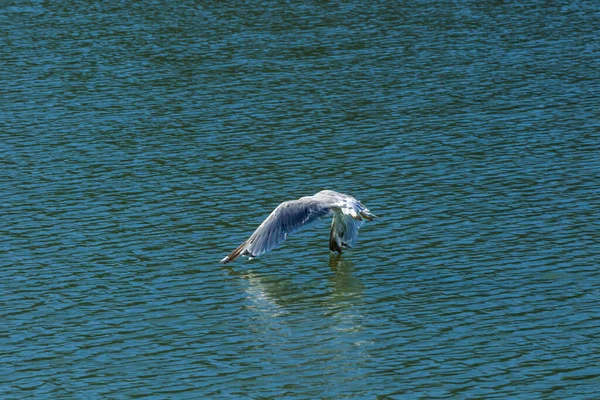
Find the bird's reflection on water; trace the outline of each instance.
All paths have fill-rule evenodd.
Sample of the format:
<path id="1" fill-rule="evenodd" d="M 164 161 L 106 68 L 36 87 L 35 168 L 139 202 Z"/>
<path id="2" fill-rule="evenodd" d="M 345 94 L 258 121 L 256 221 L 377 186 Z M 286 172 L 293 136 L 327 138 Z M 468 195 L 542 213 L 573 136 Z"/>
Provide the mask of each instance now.
<path id="1" fill-rule="evenodd" d="M 355 268 L 354 264 L 351 259 L 338 254 L 330 254 L 329 266 L 334 275 L 329 275 L 329 280 L 333 289 L 331 293 L 332 301 L 336 301 L 345 300 L 351 298 L 360 299 L 364 290 L 364 286 L 358 278 L 353 275 Z"/>
<path id="2" fill-rule="evenodd" d="M 364 328 L 366 321 L 362 312 L 364 304 L 363 294 L 364 286 L 354 274 L 355 268 L 349 254 L 337 255 L 332 254 L 327 262 L 316 265 L 301 264 L 283 267 L 268 267 L 263 264 L 258 264 L 256 269 L 237 272 L 230 268 L 231 273 L 243 279 L 236 279 L 246 293 L 245 308 L 254 311 L 254 316 L 246 321 L 248 330 L 268 341 L 273 350 L 273 360 L 288 353 L 290 346 L 295 350 L 294 343 L 311 343 L 309 347 L 305 347 L 301 356 L 311 360 L 316 359 L 336 360 L 345 364 L 349 371 L 360 367 L 369 357 L 369 350 L 373 341 L 369 330 Z M 278 349 L 283 349 L 283 355 L 278 353 Z"/>
<path id="3" fill-rule="evenodd" d="M 262 267 L 258 269 L 239 271 L 232 267 L 226 267 L 230 274 L 240 276 L 248 283 L 244 290 L 249 294 L 248 298 L 253 303 L 260 303 L 269 302 L 281 307 L 317 307 L 336 308 L 342 306 L 352 306 L 352 301 L 361 301 L 364 286 L 358 278 L 353 275 L 355 267 L 350 258 L 339 254 L 330 254 L 328 263 L 329 269 L 322 265 L 312 267 L 304 265 L 299 267 L 293 274 L 289 274 L 289 267 L 275 268 Z"/>

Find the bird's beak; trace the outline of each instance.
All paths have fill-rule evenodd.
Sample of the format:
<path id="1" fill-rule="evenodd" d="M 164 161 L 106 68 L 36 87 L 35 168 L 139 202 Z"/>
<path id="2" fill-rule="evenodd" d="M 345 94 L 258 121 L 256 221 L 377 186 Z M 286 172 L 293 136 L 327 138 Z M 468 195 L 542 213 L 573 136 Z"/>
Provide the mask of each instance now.
<path id="1" fill-rule="evenodd" d="M 378 218 L 377 216 L 369 212 L 369 211 L 364 210 L 359 213 L 364 217 L 364 218 L 370 221 L 371 221 L 376 218 Z"/>

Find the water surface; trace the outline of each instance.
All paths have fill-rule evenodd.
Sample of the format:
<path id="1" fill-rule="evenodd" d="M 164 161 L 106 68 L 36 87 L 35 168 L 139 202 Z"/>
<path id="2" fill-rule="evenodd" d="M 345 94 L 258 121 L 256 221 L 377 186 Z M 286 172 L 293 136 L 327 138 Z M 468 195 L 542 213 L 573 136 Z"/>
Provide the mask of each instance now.
<path id="1" fill-rule="evenodd" d="M 0 394 L 3 399 L 256 398 L 358 399 L 471 398 L 593 399 L 600 388 L 599 158 L 600 48 L 598 4 L 591 1 L 550 4 L 534 2 L 448 2 L 310 4 L 250 3 L 143 2 L 92 3 L 72 0 L 55 4 L 41 1 L 3 2 L 0 9 L 2 27 L 0 129 L 0 265 Z M 329 188 L 356 196 L 381 218 L 362 227 L 358 247 L 339 256 L 327 252 L 328 222 L 291 237 L 282 247 L 259 259 L 220 265 L 217 261 L 242 242 L 279 202 L 311 194 Z"/>

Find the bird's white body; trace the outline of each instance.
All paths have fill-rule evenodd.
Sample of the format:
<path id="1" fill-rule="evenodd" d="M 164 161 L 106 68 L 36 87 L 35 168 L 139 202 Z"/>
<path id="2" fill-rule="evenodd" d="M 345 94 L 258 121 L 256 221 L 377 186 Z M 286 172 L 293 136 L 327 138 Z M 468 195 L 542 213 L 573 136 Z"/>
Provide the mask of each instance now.
<path id="1" fill-rule="evenodd" d="M 281 203 L 244 243 L 226 257 L 222 259 L 220 263 L 226 263 L 232 261 L 240 255 L 247 255 L 251 257 L 257 257 L 272 250 L 284 241 L 288 234 L 304 226 L 327 216 L 333 215 L 330 237 L 330 250 L 341 253 L 343 247 L 350 247 L 355 244 L 358 236 L 358 230 L 364 219 L 371 220 L 376 217 L 359 201 L 351 196 L 329 190 L 324 190 L 312 196 L 303 197 L 297 200 L 288 201 Z"/>

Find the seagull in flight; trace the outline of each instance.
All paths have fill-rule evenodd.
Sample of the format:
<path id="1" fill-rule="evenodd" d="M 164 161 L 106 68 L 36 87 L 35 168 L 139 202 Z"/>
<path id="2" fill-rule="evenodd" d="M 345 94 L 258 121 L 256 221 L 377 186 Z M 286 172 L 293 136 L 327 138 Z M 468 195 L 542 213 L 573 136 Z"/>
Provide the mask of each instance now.
<path id="1" fill-rule="evenodd" d="M 289 234 L 311 223 L 328 216 L 333 216 L 330 233 L 329 246 L 330 250 L 342 253 L 342 247 L 349 248 L 355 244 L 358 236 L 358 229 L 363 222 L 363 218 L 370 221 L 378 217 L 373 214 L 359 201 L 351 196 L 330 190 L 324 190 L 312 196 L 306 196 L 296 200 L 286 201 L 280 204 L 262 223 L 248 239 L 219 262 L 225 264 L 234 260 L 241 255 L 256 257 L 269 252 L 284 242 Z"/>

